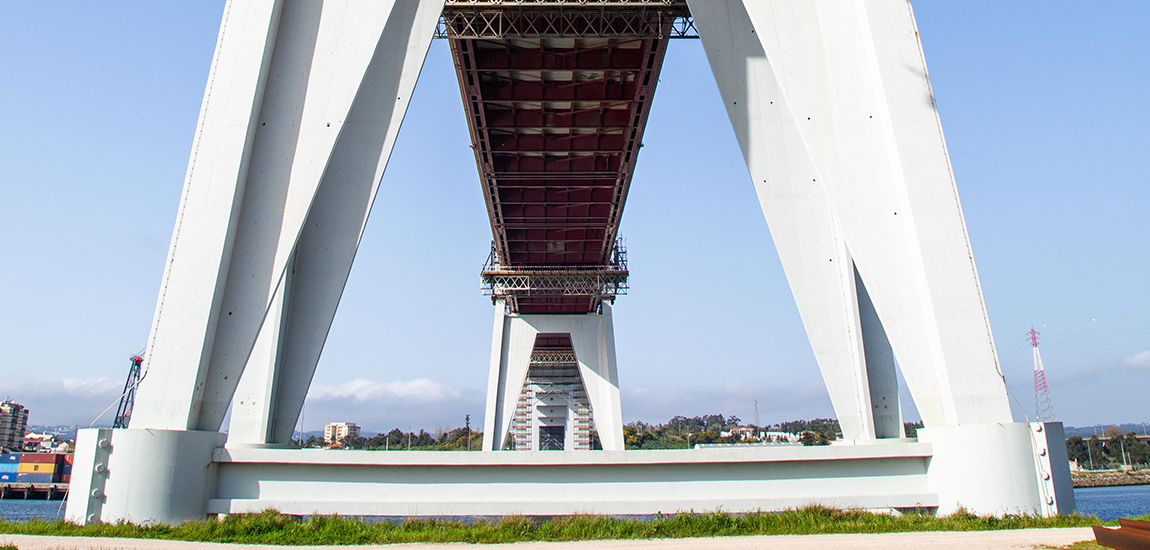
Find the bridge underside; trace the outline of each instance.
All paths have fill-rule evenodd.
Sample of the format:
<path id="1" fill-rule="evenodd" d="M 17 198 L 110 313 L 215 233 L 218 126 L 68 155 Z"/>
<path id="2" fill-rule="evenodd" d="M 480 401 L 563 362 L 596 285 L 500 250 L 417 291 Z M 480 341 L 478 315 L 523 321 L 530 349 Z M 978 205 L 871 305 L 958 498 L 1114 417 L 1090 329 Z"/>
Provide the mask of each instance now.
<path id="1" fill-rule="evenodd" d="M 913 14 L 906 0 L 815 1 L 688 0 L 706 55 L 845 437 L 829 448 L 703 450 L 624 452 L 610 301 L 626 290 L 627 268 L 615 239 L 667 41 L 686 30 L 684 0 L 570 0 L 306 2 L 229 2 L 217 43 L 129 429 L 80 430 L 67 513 L 69 521 L 181 522 L 215 511 L 255 510 L 264 505 L 310 513 L 476 514 L 483 510 L 650 513 L 682 506 L 734 510 L 777 507 L 761 496 L 791 492 L 795 502 L 886 508 L 936 500 L 941 513 L 962 507 L 979 514 L 1071 512 L 1073 500 L 1060 424 L 1014 424 L 935 105 Z M 437 35 L 451 40 L 494 238 L 493 253 L 482 275 L 496 306 L 484 445 L 490 451 L 511 426 L 539 335 L 570 338 L 570 353 L 554 378 L 582 382 L 570 385 L 570 422 L 583 422 L 587 403 L 604 451 L 562 453 L 447 453 L 399 456 L 267 449 L 289 445 L 431 39 Z M 924 422 L 916 443 L 902 438 L 895 358 Z M 548 423 L 562 416 L 549 397 L 531 404 Z"/>
<path id="2" fill-rule="evenodd" d="M 688 15 L 684 1 L 655 4 L 608 2 L 587 6 L 542 3 L 481 8 L 470 2 L 450 2 L 445 9 L 443 35 L 449 37 L 493 233 L 493 255 L 483 273 L 494 298 L 504 298 L 512 312 L 528 314 L 590 313 L 598 310 L 601 301 L 625 291 L 626 270 L 615 254 L 616 236 L 667 45 L 677 19 Z M 562 284 L 567 276 L 594 284 Z M 505 278 L 516 275 L 529 278 L 510 283 Z"/>

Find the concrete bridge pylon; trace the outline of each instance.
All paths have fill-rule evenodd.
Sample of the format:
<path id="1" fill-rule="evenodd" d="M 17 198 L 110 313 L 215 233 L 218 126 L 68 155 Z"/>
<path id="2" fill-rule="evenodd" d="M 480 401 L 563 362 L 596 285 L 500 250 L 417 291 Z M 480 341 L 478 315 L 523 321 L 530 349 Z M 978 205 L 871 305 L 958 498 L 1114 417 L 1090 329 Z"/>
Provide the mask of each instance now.
<path id="1" fill-rule="evenodd" d="M 485 420 L 484 451 L 507 450 L 504 442 L 516 421 L 524 425 L 517 431 L 531 441 L 530 450 L 540 450 L 538 443 L 539 434 L 549 423 L 534 412 L 535 408 L 546 408 L 547 403 L 521 397 L 528 379 L 529 367 L 534 364 L 540 335 L 553 335 L 568 338 L 578 377 L 574 386 L 581 386 L 589 401 L 592 425 L 604 451 L 624 451 L 622 420 L 611 305 L 604 302 L 601 313 L 565 315 L 521 315 L 505 314 L 503 303 L 497 303 L 495 317 Z M 573 421 L 561 421 L 552 424 L 570 433 L 576 429 Z M 570 392 L 565 387 L 553 393 L 542 387 L 534 391 L 549 394 L 560 394 L 559 399 L 564 400 Z M 519 406 L 527 408 L 527 415 L 515 416 Z M 561 419 L 570 416 L 561 410 Z M 564 449 L 575 449 L 572 444 Z"/>
<path id="2" fill-rule="evenodd" d="M 174 522 L 272 507 L 292 514 L 331 513 L 367 515 L 643 514 L 687 509 L 772 510 L 814 503 L 848 508 L 1054 514 L 1074 508 L 1060 423 L 1014 423 L 911 5 L 907 0 L 715 0 L 515 1 L 379 0 L 365 4 L 330 0 L 229 0 L 224 12 L 129 428 L 80 431 L 66 518 L 70 521 Z M 685 18 L 697 29 L 845 437 L 829 447 L 624 451 L 611 303 L 626 287 L 626 268 L 613 245 L 668 37 Z M 430 41 L 437 32 L 452 41 L 495 242 L 486 279 L 496 303 L 485 430 L 487 451 L 503 447 L 520 406 L 533 407 L 525 444 L 539 450 L 545 435 L 572 452 L 395 453 L 287 449 Z M 901 370 L 925 424 L 916 438 L 904 437 L 896 379 Z M 564 409 L 524 400 L 526 387 L 567 401 Z M 576 428 L 593 425 L 604 451 L 582 451 L 588 435 Z M 593 10 L 600 24 L 588 25 L 578 10 Z M 228 434 L 219 433 L 230 406 L 233 418 Z"/>

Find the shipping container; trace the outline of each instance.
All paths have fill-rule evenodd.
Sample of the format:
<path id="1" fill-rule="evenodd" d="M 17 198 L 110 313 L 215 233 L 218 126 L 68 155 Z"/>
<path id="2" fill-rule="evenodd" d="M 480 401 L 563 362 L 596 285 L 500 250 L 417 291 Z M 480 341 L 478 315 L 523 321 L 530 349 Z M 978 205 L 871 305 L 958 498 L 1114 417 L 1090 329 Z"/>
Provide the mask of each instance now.
<path id="1" fill-rule="evenodd" d="M 56 465 L 53 463 L 27 463 L 21 462 L 18 466 L 18 473 L 33 473 L 52 474 L 56 472 Z"/>
<path id="2" fill-rule="evenodd" d="M 74 454 L 70 453 L 63 455 L 64 459 L 64 463 L 69 465 L 73 464 Z"/>
<path id="3" fill-rule="evenodd" d="M 70 474 L 56 474 L 54 478 L 56 483 L 70 483 Z"/>
<path id="4" fill-rule="evenodd" d="M 49 473 L 18 473 L 16 479 L 16 483 L 25 483 L 48 484 L 53 483 L 53 474 Z"/>
<path id="5" fill-rule="evenodd" d="M 67 463 L 57 468 L 57 472 L 63 474 L 70 474 L 72 471 L 72 467 L 73 467 L 71 463 Z"/>
<path id="6" fill-rule="evenodd" d="M 0 473 L 16 473 L 18 470 L 18 463 L 10 463 L 0 462 Z"/>
<path id="7" fill-rule="evenodd" d="M 0 473 L 0 483 L 12 483 L 16 482 L 16 479 L 18 475 L 17 473 Z"/>
<path id="8" fill-rule="evenodd" d="M 55 464 L 61 455 L 56 453 L 24 453 L 20 455 L 20 464 L 29 463 L 46 463 Z"/>
<path id="9" fill-rule="evenodd" d="M 19 463 L 20 459 L 20 454 L 11 454 L 5 453 L 0 455 L 0 463 L 10 463 L 14 464 Z"/>

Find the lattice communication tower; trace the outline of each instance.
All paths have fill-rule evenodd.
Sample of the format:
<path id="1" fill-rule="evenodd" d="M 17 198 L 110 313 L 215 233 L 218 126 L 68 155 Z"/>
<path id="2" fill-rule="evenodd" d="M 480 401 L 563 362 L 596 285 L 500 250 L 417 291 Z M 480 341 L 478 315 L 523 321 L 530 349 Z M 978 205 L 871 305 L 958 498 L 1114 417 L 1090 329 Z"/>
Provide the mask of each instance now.
<path id="1" fill-rule="evenodd" d="M 1040 422 L 1054 420 L 1054 409 L 1049 390 L 1049 387 L 1041 357 L 1038 344 L 1039 334 L 1032 325 L 1029 336 L 1033 350 L 1036 412 L 1036 420 Z"/>

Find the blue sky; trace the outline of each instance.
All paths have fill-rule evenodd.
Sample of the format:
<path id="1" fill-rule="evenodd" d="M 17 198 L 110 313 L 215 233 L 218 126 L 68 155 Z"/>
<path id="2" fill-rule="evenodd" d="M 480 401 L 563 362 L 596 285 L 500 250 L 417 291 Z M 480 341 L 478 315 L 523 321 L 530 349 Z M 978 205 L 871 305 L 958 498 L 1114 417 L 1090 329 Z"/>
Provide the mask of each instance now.
<path id="1" fill-rule="evenodd" d="M 1011 390 L 1032 415 L 1031 351 L 1021 341 L 1032 323 L 1039 331 L 1058 418 L 1071 425 L 1150 421 L 1145 404 L 1150 388 L 1150 106 L 1150 4 L 1132 1 L 1104 3 L 1053 2 L 921 1 L 914 5 L 995 333 Z M 0 395 L 29 405 L 32 423 L 88 423 L 118 397 L 131 355 L 144 347 L 223 5 L 216 2 L 8 2 L 0 10 L 0 215 Z M 662 421 L 675 414 L 724 413 L 752 420 L 756 398 L 762 423 L 833 414 L 699 42 L 679 39 L 670 47 L 622 224 L 630 251 L 633 290 L 614 309 L 625 420 Z M 481 419 L 490 343 L 491 304 L 479 291 L 478 274 L 491 238 L 448 48 L 434 41 L 401 132 L 304 412 L 307 430 L 334 420 L 352 420 L 372 430 L 461 424 L 465 413 Z"/>

